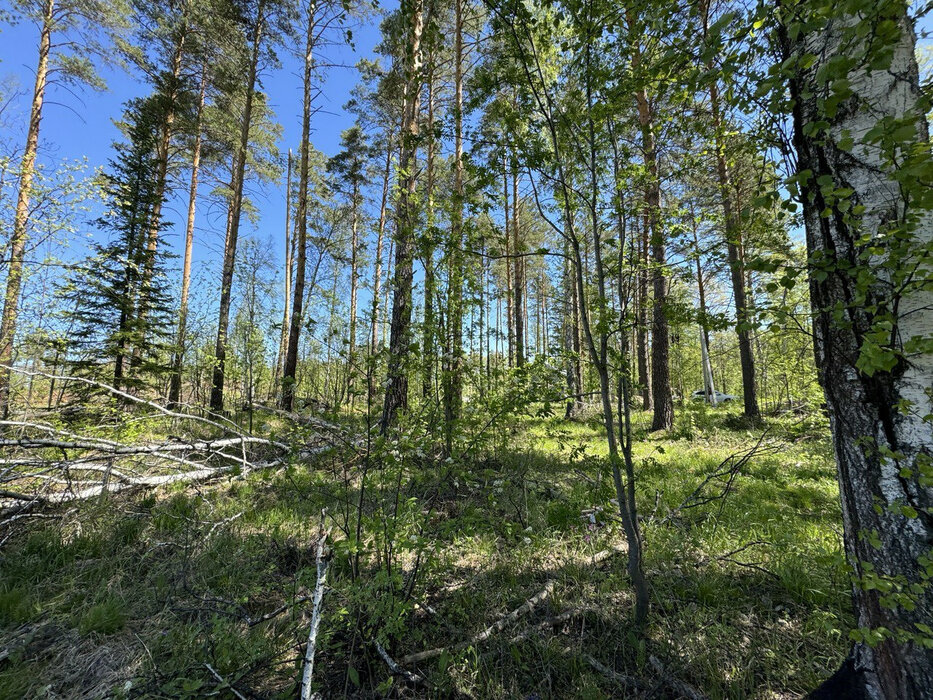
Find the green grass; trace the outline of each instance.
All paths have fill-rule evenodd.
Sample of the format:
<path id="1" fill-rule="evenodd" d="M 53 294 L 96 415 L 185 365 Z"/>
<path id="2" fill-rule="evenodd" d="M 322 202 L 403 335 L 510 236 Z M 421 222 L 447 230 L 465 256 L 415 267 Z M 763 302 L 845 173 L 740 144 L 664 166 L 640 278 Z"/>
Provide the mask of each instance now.
<path id="1" fill-rule="evenodd" d="M 646 571 L 653 603 L 648 626 L 640 633 L 630 627 L 632 598 L 622 553 L 595 567 L 587 557 L 621 542 L 601 426 L 594 418 L 569 423 L 553 418 L 526 418 L 500 426 L 489 447 L 466 463 L 438 461 L 411 444 L 369 466 L 361 541 L 355 541 L 355 506 L 364 462 L 358 453 L 334 453 L 280 470 L 207 485 L 90 502 L 62 513 L 61 521 L 28 522 L 0 551 L 0 635 L 13 653 L 0 664 L 0 697 L 42 697 L 49 692 L 64 694 L 81 677 L 89 696 L 123 692 L 153 697 L 199 697 L 226 689 L 207 665 L 242 692 L 272 698 L 295 697 L 310 610 L 307 597 L 315 583 L 314 545 L 322 508 L 328 508 L 334 547 L 315 675 L 324 696 L 381 697 L 397 685 L 369 643 L 379 638 L 396 657 L 470 638 L 554 580 L 554 594 L 545 604 L 481 645 L 453 652 L 417 667 L 432 685 L 407 695 L 484 697 L 620 697 L 620 689 L 585 663 L 585 653 L 620 672 L 655 682 L 647 657 L 658 656 L 673 674 L 716 698 L 766 698 L 803 694 L 831 672 L 844 655 L 850 616 L 839 541 L 840 517 L 826 426 L 818 416 L 769 421 L 768 450 L 749 461 L 727 498 L 678 512 L 676 508 L 723 460 L 754 445 L 762 430 L 743 426 L 732 409 L 693 407 L 683 410 L 670 434 L 647 434 L 648 415 L 636 415 L 636 467 Z M 571 610 L 565 622 L 513 644 L 509 640 L 529 626 Z M 581 512 L 599 508 L 595 527 Z M 357 550 L 362 551 L 357 575 L 351 563 Z"/>

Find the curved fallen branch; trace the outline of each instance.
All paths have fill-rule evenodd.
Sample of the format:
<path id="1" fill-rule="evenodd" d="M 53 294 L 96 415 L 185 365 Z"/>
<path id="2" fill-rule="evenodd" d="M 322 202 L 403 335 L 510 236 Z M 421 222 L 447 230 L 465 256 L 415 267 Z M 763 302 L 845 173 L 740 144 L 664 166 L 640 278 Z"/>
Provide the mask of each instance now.
<path id="1" fill-rule="evenodd" d="M 609 668 L 587 653 L 582 653 L 581 656 L 592 668 L 613 682 L 630 691 L 641 693 L 647 691 L 648 687 L 636 678 L 622 674 L 614 670 Z"/>
<path id="2" fill-rule="evenodd" d="M 521 605 L 491 625 L 469 639 L 452 646 L 439 647 L 408 655 L 402 658 L 399 663 L 403 665 L 413 664 L 438 657 L 446 651 L 457 651 L 487 640 L 494 634 L 503 630 L 507 626 L 522 616 L 534 610 L 537 606 L 551 595 L 556 581 L 552 579 L 547 581 L 544 588 Z"/>
<path id="3" fill-rule="evenodd" d="M 392 658 L 378 641 L 373 641 L 374 645 L 377 651 L 391 672 L 395 675 L 401 676 L 408 682 L 414 685 L 422 683 L 424 678 L 403 668 Z"/>
<path id="4" fill-rule="evenodd" d="M 653 655 L 649 657 L 649 663 L 652 667 L 661 677 L 665 685 L 682 697 L 688 700 L 708 700 L 707 696 L 689 684 L 674 677 L 667 671 L 664 665 L 657 657 Z"/>

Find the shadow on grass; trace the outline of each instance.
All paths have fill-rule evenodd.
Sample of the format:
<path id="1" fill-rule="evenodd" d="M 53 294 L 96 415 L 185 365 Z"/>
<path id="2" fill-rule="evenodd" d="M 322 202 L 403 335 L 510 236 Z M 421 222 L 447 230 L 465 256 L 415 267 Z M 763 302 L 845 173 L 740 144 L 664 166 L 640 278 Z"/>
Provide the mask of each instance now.
<path id="1" fill-rule="evenodd" d="M 730 496 L 671 520 L 665 517 L 744 439 L 739 433 L 714 446 L 676 434 L 639 445 L 638 470 L 646 565 L 653 606 L 648 628 L 632 630 L 624 553 L 594 567 L 587 557 L 621 541 L 597 426 L 530 420 L 510 447 L 493 449 L 480 461 L 453 467 L 418 461 L 401 473 L 398 492 L 386 480 L 372 479 L 364 509 L 366 561 L 356 578 L 348 561 L 353 549 L 339 543 L 354 529 L 360 465 L 337 458 L 201 487 L 100 500 L 61 513 L 62 521 L 31 523 L 0 549 L 0 649 L 10 653 L 0 664 L 0 698 L 38 697 L 48 693 L 88 698 L 123 692 L 128 696 L 177 697 L 230 696 L 230 685 L 247 697 L 295 697 L 315 578 L 314 544 L 322 507 L 334 518 L 337 553 L 332 564 L 315 676 L 325 697 L 625 697 L 625 692 L 587 665 L 582 653 L 652 686 L 658 679 L 646 661 L 653 654 L 664 660 L 670 672 L 716 698 L 768 697 L 770 692 L 797 694 L 815 686 L 845 655 L 846 585 L 838 566 L 838 514 L 831 472 L 817 451 L 789 441 L 782 452 L 759 458 L 738 478 Z M 430 686 L 405 689 L 367 644 L 378 635 L 395 657 L 468 640 L 552 582 L 555 591 L 544 603 L 486 641 L 419 665 Z M 380 511 L 376 504 L 407 503 L 411 521 L 397 525 L 396 539 L 423 538 L 397 555 L 390 574 L 377 541 Z M 392 594 L 408 588 L 418 550 L 425 554 L 410 596 Z M 511 638 L 565 612 L 566 617 L 513 643 Z M 722 559 L 752 541 L 762 542 Z"/>

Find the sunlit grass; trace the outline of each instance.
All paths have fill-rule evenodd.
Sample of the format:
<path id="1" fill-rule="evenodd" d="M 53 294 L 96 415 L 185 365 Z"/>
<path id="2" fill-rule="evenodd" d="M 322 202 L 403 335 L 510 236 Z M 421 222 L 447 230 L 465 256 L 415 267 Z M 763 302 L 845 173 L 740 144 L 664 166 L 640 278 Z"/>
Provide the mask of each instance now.
<path id="1" fill-rule="evenodd" d="M 727 498 L 678 512 L 677 507 L 729 456 L 752 448 L 765 428 L 729 428 L 737 410 L 687 407 L 670 433 L 647 434 L 648 414 L 636 415 L 635 467 L 652 611 L 643 635 L 630 628 L 632 600 L 622 553 L 594 567 L 588 557 L 621 542 L 601 424 L 594 417 L 572 422 L 542 417 L 499 426 L 503 438 L 478 463 L 440 464 L 427 457 L 407 463 L 400 477 L 400 518 L 394 536 L 399 541 L 426 541 L 397 557 L 396 584 L 382 574 L 383 523 L 365 519 L 361 576 L 354 581 L 345 529 L 353 533 L 360 464 L 344 467 L 338 456 L 185 490 L 180 487 L 118 499 L 98 499 L 62 513 L 61 521 L 35 523 L 5 544 L 0 560 L 0 629 L 12 653 L 0 667 L 0 697 L 37 697 L 46 686 L 61 689 L 74 678 L 56 665 L 63 652 L 90 661 L 93 650 L 110 649 L 99 687 L 174 697 L 201 697 L 219 687 L 206 663 L 231 682 L 269 697 L 293 697 L 300 672 L 301 645 L 308 625 L 309 603 L 301 601 L 315 585 L 314 543 L 322 509 L 328 508 L 335 548 L 316 676 L 327 696 L 340 696 L 346 688 L 372 697 L 391 677 L 365 639 L 382 634 L 397 656 L 466 640 L 554 580 L 554 594 L 539 611 L 483 643 L 419 667 L 434 687 L 425 695 L 461 692 L 478 697 L 619 697 L 619 689 L 581 660 L 581 651 L 630 676 L 651 677 L 647 656 L 661 657 L 673 673 L 717 699 L 802 694 L 830 672 L 845 653 L 849 591 L 842 568 L 835 473 L 820 416 L 768 421 L 767 450 L 749 461 Z M 385 591 L 410 576 L 418 551 L 425 552 L 409 602 L 388 607 Z M 514 644 L 508 640 L 533 623 L 572 610 L 566 622 Z M 393 480 L 374 467 L 368 488 L 391 505 Z M 281 613 L 259 624 L 256 619 L 284 607 Z"/>

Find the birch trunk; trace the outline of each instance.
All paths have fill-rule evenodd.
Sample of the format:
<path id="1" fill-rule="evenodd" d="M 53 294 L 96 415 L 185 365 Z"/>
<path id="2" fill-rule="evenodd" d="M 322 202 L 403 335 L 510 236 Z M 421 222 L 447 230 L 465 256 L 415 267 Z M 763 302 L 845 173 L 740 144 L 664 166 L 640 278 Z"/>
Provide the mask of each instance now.
<path id="1" fill-rule="evenodd" d="M 790 83 L 798 172 L 810 174 L 800 179 L 809 254 L 816 359 L 829 413 L 838 471 L 847 556 L 853 571 L 853 591 L 858 628 L 875 638 L 872 645 L 859 641 L 844 668 L 815 695 L 825 697 L 928 698 L 933 684 L 933 649 L 929 648 L 933 618 L 933 589 L 929 581 L 930 544 L 933 539 L 933 491 L 931 487 L 933 443 L 933 358 L 927 346 L 910 347 L 919 338 L 928 344 L 933 333 L 930 251 L 933 247 L 933 228 L 928 187 L 931 166 L 927 125 L 921 105 L 913 29 L 901 2 L 864 8 L 865 17 L 834 12 L 791 40 L 787 23 L 778 29 L 786 59 L 808 54 L 818 57 L 813 66 L 799 69 Z M 860 23 L 886 22 L 893 31 L 893 44 L 874 36 L 873 51 L 892 50 L 890 67 L 868 69 L 857 59 L 846 77 L 851 91 L 835 111 L 827 103 L 835 79 L 825 80 L 819 69 L 837 57 L 859 57 L 869 41 L 852 31 Z M 883 122 L 902 134 L 893 151 L 864 137 Z M 825 9 L 809 3 L 797 8 L 810 21 Z M 887 349 L 893 362 L 871 361 L 879 347 Z M 823 120 L 829 127 L 823 132 L 814 131 L 812 124 Z"/>

